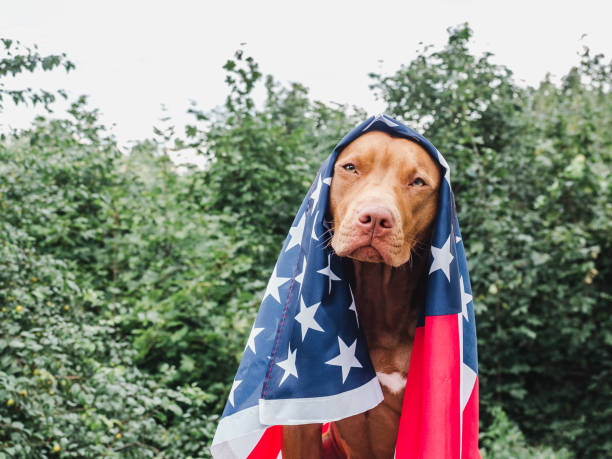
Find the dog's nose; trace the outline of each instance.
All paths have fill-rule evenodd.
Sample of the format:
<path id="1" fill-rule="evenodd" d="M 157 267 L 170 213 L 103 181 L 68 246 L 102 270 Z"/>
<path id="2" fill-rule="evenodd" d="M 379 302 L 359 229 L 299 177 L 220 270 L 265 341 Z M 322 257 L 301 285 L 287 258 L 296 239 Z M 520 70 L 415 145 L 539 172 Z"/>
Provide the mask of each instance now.
<path id="1" fill-rule="evenodd" d="M 380 236 L 389 231 L 393 226 L 394 222 L 393 215 L 389 209 L 385 207 L 377 205 L 364 206 L 358 213 L 357 218 L 357 226 L 365 232 L 369 232 L 374 231 L 374 236 Z"/>

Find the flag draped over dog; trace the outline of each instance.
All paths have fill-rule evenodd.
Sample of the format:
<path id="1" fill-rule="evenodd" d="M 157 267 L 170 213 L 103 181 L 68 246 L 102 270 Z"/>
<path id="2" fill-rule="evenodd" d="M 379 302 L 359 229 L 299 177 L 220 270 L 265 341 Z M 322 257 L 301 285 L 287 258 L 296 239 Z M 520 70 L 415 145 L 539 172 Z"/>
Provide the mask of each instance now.
<path id="1" fill-rule="evenodd" d="M 422 136 L 398 121 L 384 115 L 371 117 L 351 131 L 336 147 L 324 163 L 296 215 L 271 275 L 211 447 L 214 458 L 276 458 L 280 455 L 282 425 L 324 423 L 345 418 L 369 410 L 382 401 L 383 395 L 368 353 L 367 344 L 360 328 L 353 296 L 347 277 L 350 264 L 347 259 L 336 256 L 327 243 L 330 229 L 325 219 L 334 164 L 342 149 L 363 133 L 377 130 L 414 141 L 424 148 L 439 166 L 444 177 L 441 183 L 437 215 L 434 224 L 425 298 L 415 335 L 406 384 L 396 448 L 396 458 L 465 458 L 480 457 L 478 450 L 478 389 L 476 335 L 471 289 L 463 245 L 456 214 L 448 164 L 432 144 Z"/>

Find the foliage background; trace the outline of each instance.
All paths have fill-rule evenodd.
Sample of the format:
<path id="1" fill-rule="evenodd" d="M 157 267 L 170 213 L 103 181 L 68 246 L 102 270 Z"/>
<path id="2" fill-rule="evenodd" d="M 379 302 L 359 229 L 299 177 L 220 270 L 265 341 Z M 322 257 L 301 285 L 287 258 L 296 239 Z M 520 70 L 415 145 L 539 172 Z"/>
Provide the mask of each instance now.
<path id="1" fill-rule="evenodd" d="M 228 94 L 225 106 L 211 111 L 192 106 L 193 123 L 178 134 L 169 119 L 124 155 L 83 96 L 72 102 L 69 118 L 39 116 L 29 129 L 1 136 L 0 152 L 0 457 L 205 457 L 266 282 L 288 225 L 319 165 L 342 136 L 366 115 L 360 109 L 314 102 L 300 83 L 282 84 L 262 74 L 256 62 L 239 50 L 225 65 Z M 471 31 L 466 24 L 450 29 L 445 48 L 424 47 L 417 58 L 388 75 L 372 74 L 372 88 L 386 103 L 389 113 L 420 129 L 449 160 L 471 275 L 478 323 L 481 389 L 481 448 L 486 457 L 605 457 L 612 449 L 612 322 L 610 311 L 612 296 L 612 196 L 610 169 L 612 158 L 612 65 L 587 49 L 559 85 L 546 79 L 537 87 L 521 87 L 513 81 L 511 69 L 491 63 L 491 54 L 476 56 L 468 50 Z M 0 66 L 0 100 L 51 106 L 58 94 L 42 90 L 6 91 L 1 79 L 18 73 L 75 67 L 63 54 L 45 56 L 14 41 L 4 40 Z M 168 159 L 169 150 L 194 149 L 208 160 L 205 169 L 179 169 Z M 267 90 L 264 104 L 256 106 L 252 90 L 261 83 Z"/>

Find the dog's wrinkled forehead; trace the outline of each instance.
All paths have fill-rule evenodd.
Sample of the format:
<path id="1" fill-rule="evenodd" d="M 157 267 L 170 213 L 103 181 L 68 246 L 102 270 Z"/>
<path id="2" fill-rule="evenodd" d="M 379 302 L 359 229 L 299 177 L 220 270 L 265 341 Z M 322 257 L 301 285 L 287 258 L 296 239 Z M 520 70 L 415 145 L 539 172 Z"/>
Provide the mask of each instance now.
<path id="1" fill-rule="evenodd" d="M 434 165 L 440 175 L 444 175 L 448 173 L 448 167 L 445 160 L 441 155 L 433 154 L 421 145 L 418 139 L 410 138 L 400 135 L 379 130 L 371 130 L 366 133 L 363 133 L 354 139 L 341 150 L 337 154 L 336 161 L 349 155 L 357 154 L 358 155 L 370 154 L 372 159 L 379 161 L 389 158 L 391 152 L 397 154 L 391 158 L 395 161 L 394 165 L 397 166 L 409 161 L 413 160 L 416 156 L 420 156 L 420 164 Z M 388 143 L 382 144 L 376 140 L 383 136 L 389 139 Z"/>
<path id="2" fill-rule="evenodd" d="M 359 146 L 361 151 L 366 151 L 370 146 L 370 142 L 366 140 L 369 136 L 365 134 L 380 132 L 388 134 L 393 139 L 404 139 L 416 145 L 426 152 L 436 166 L 440 175 L 444 177 L 448 181 L 450 181 L 450 169 L 446 160 L 439 152 L 433 152 L 421 143 L 418 138 L 411 138 L 394 132 L 390 133 L 383 130 L 373 129 L 363 133 L 339 150 L 335 159 L 336 163 L 341 156 L 346 156 L 347 151 L 355 151 Z M 384 152 L 379 150 L 374 152 L 377 154 L 381 154 Z"/>
<path id="3" fill-rule="evenodd" d="M 367 132 L 378 131 L 384 132 L 394 137 L 404 138 L 414 142 L 422 147 L 430 156 L 439 167 L 441 173 L 450 186 L 450 168 L 447 162 L 443 156 L 433 145 L 430 141 L 414 130 L 396 121 L 384 114 L 379 114 L 370 118 L 347 134 L 337 146 L 334 161 L 347 145 Z"/>

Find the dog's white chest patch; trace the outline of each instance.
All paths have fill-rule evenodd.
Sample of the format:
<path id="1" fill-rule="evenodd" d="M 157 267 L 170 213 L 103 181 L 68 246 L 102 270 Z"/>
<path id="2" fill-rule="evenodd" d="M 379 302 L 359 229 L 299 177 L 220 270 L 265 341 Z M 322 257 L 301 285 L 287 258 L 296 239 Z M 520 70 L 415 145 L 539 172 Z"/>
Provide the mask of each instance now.
<path id="1" fill-rule="evenodd" d="M 404 389 L 406 384 L 406 378 L 401 376 L 400 372 L 394 372 L 389 374 L 378 372 L 376 374 L 381 384 L 385 386 L 393 393 L 397 393 Z"/>

